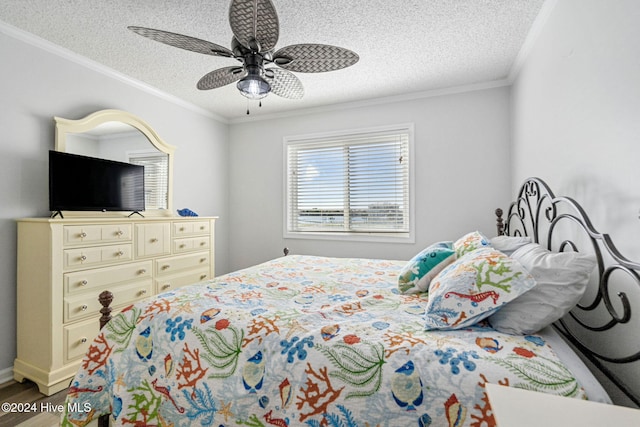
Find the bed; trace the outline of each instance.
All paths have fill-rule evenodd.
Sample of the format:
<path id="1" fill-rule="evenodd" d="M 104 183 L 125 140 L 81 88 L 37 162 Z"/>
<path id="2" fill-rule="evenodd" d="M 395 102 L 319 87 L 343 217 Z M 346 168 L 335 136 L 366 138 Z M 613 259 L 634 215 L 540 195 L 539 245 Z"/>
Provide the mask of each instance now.
<path id="1" fill-rule="evenodd" d="M 582 209 L 570 199 L 556 197 L 540 179 L 528 179 L 504 218 L 499 210 L 497 236 L 491 239 L 476 231 L 431 245 L 410 261 L 339 258 L 290 255 L 146 300 L 127 308 L 109 320 L 91 346 L 69 389 L 62 425 L 82 425 L 101 416 L 113 425 L 294 426 L 494 426 L 495 422 L 485 388 L 487 382 L 577 398 L 610 402 L 609 397 L 576 355 L 548 324 L 552 323 L 595 363 L 604 355 L 590 350 L 579 335 L 572 333 L 576 318 L 582 324 L 577 310 L 592 310 L 593 303 L 583 304 L 586 287 L 595 280 L 599 292 L 596 305 L 607 305 L 612 320 L 597 328 L 599 333 L 628 322 L 630 303 L 624 295 L 623 312 L 611 303 L 606 282 L 612 274 L 600 249 L 602 243 L 617 267 L 637 281 L 640 266 L 621 256 L 606 235 L 597 234 Z M 557 283 L 548 283 L 538 259 L 556 259 L 548 249 L 558 248 L 566 254 L 555 268 L 564 269 L 569 295 L 562 304 Z M 590 253 L 582 253 L 574 240 L 554 237 L 560 223 L 568 221 L 587 233 Z M 552 304 L 547 303 L 536 318 L 519 321 L 537 300 L 527 301 L 545 283 L 544 297 L 554 295 Z M 605 355 L 606 362 L 633 363 L 640 358 L 637 352 L 617 359 Z M 631 387 L 621 386 L 635 400 Z M 601 368 L 618 382 L 611 369 Z M 571 269 L 565 265 L 567 256 L 572 260 Z"/>

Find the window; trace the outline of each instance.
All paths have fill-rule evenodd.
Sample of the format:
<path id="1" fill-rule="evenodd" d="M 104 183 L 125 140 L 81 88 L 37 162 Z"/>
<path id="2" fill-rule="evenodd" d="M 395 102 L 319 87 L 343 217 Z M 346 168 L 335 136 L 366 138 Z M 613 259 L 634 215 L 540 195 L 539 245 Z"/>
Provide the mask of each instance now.
<path id="1" fill-rule="evenodd" d="M 168 203 L 167 197 L 168 191 L 168 156 L 164 153 L 154 151 L 150 152 L 127 152 L 130 163 L 144 166 L 145 192 L 145 209 L 168 209 Z"/>
<path id="2" fill-rule="evenodd" d="M 402 126 L 371 129 L 344 134 L 327 134 L 285 138 L 286 168 L 286 218 L 285 237 L 316 237 L 333 238 L 347 236 L 369 239 L 385 237 L 392 240 L 413 238 L 412 228 L 411 165 L 413 130 L 412 124 Z"/>

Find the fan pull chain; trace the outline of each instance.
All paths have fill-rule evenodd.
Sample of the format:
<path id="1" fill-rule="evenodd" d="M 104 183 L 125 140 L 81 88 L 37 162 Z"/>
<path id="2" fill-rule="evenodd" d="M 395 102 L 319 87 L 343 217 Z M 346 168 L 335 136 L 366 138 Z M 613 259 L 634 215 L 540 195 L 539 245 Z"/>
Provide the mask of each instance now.
<path id="1" fill-rule="evenodd" d="M 247 99 L 247 107 L 246 114 L 249 115 L 250 115 L 250 101 L 251 100 Z M 259 105 L 257 106 L 262 107 L 262 102 L 263 101 L 259 100 Z"/>
<path id="2" fill-rule="evenodd" d="M 246 114 L 249 115 L 250 115 L 250 109 L 249 104 L 250 106 L 250 102 L 247 98 L 247 109 Z M 263 101 L 259 100 L 259 107 L 262 107 L 262 102 Z"/>

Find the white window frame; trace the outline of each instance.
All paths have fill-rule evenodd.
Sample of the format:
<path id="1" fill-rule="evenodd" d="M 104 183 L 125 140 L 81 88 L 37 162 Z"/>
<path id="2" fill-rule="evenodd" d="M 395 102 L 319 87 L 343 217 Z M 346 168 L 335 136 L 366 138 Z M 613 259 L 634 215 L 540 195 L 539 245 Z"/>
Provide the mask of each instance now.
<path id="1" fill-rule="evenodd" d="M 392 243 L 415 243 L 415 225 L 416 221 L 415 208 L 414 123 L 405 123 L 395 125 L 366 128 L 343 131 L 330 132 L 290 136 L 283 137 L 284 176 L 283 183 L 283 238 L 290 239 L 335 240 Z M 409 209 L 408 207 L 409 221 L 408 232 L 354 232 L 290 231 L 288 226 L 290 222 L 289 198 L 290 193 L 289 182 L 289 146 L 294 144 L 307 143 L 315 140 L 342 137 L 348 138 L 362 134 L 396 131 L 408 134 L 409 164 L 408 185 Z"/>
<path id="2" fill-rule="evenodd" d="M 145 210 L 150 209 L 168 209 L 169 203 L 168 199 L 164 201 L 164 206 L 157 206 L 148 203 L 146 191 L 153 191 L 159 194 L 163 194 L 168 195 L 169 179 L 168 169 L 169 165 L 169 158 L 167 154 L 156 150 L 132 150 L 126 152 L 128 163 L 138 164 L 135 159 L 152 159 L 157 158 L 162 162 L 166 162 L 167 171 L 164 175 L 165 180 L 163 183 L 159 182 L 159 185 L 155 188 L 149 187 L 150 184 L 146 178 L 147 171 L 145 169 Z"/>

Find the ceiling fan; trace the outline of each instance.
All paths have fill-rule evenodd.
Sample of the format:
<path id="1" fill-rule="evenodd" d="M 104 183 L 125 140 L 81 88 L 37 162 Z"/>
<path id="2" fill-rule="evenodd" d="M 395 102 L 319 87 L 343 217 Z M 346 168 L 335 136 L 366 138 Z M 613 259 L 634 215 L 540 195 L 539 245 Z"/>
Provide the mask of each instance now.
<path id="1" fill-rule="evenodd" d="M 279 26 L 277 13 L 271 0 L 232 0 L 229 9 L 229 20 L 233 35 L 230 49 L 211 42 L 180 34 L 155 29 L 129 25 L 128 29 L 144 37 L 172 46 L 203 54 L 237 59 L 243 65 L 225 67 L 209 72 L 198 81 L 197 88 L 201 90 L 215 89 L 237 81 L 237 87 L 242 95 L 252 100 L 259 100 L 272 93 L 284 98 L 299 99 L 304 96 L 304 89 L 299 79 L 289 71 L 308 73 L 332 71 L 351 66 L 359 60 L 358 55 L 350 50 L 336 46 L 320 44 L 297 44 L 284 47 L 273 52 L 279 36 Z"/>

